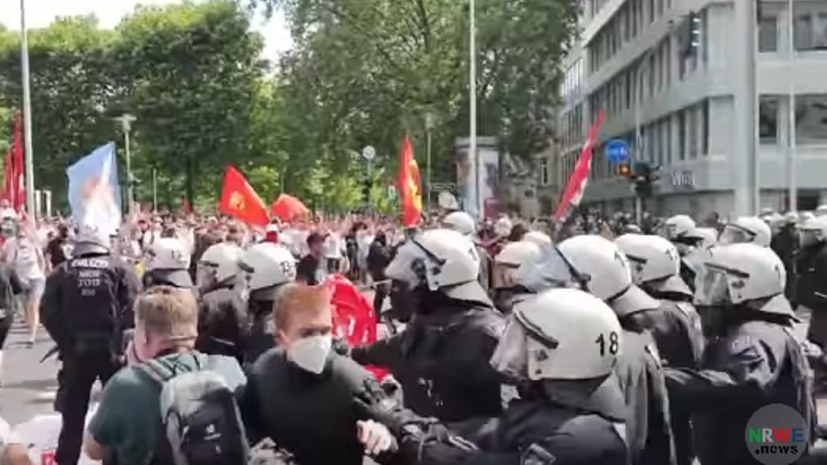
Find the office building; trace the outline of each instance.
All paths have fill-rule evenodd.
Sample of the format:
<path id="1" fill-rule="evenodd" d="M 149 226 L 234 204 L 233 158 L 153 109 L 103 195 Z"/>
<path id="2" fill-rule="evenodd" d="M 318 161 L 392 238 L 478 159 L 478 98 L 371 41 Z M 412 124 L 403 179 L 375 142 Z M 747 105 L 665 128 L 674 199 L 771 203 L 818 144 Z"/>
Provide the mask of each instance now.
<path id="1" fill-rule="evenodd" d="M 626 139 L 634 158 L 660 167 L 657 191 L 645 208 L 658 214 L 689 213 L 699 217 L 714 210 L 725 216 L 763 208 L 786 209 L 793 156 L 799 210 L 807 210 L 827 201 L 827 0 L 795 0 L 792 15 L 787 0 L 762 0 L 756 12 L 749 0 L 585 0 L 580 42 L 566 60 L 558 124 L 559 150 L 553 162 L 555 180 L 543 179 L 561 190 L 572 171 L 587 132 L 599 109 L 604 108 L 607 115 L 599 140 Z M 606 160 L 601 149 L 595 152 L 591 179 L 582 202 L 608 211 L 633 209 L 633 194 L 628 181 L 617 175 L 617 168 Z M 749 34 L 755 34 L 755 73 L 749 73 Z M 794 21 L 792 44 L 787 25 Z M 791 100 L 795 116 L 791 125 Z M 751 125 L 749 114 L 757 120 Z"/>

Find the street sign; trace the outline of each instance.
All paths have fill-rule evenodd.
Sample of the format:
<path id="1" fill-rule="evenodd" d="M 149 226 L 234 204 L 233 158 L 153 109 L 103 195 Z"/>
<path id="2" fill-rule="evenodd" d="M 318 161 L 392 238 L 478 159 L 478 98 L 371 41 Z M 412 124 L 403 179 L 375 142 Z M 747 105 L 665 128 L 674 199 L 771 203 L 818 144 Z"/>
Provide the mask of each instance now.
<path id="1" fill-rule="evenodd" d="M 374 159 L 376 154 L 376 151 L 374 147 L 369 145 L 363 148 L 362 155 L 367 161 L 370 161 Z"/>
<path id="2" fill-rule="evenodd" d="M 435 182 L 430 185 L 430 191 L 433 192 L 447 191 L 451 192 L 456 191 L 456 183 L 439 183 Z"/>
<path id="3" fill-rule="evenodd" d="M 629 147 L 627 141 L 620 139 L 613 139 L 607 143 L 604 149 L 605 156 L 608 161 L 615 164 L 626 162 L 629 158 Z"/>

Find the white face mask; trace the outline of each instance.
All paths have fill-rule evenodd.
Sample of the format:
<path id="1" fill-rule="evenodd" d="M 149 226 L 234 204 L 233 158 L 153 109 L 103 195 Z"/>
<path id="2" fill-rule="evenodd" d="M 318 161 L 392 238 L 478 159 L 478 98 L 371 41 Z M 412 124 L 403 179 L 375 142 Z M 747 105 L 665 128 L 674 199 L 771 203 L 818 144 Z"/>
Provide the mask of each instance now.
<path id="1" fill-rule="evenodd" d="M 288 354 L 291 361 L 306 371 L 316 374 L 320 374 L 323 370 L 327 359 L 332 347 L 332 337 L 329 335 L 319 335 L 300 339 L 294 342 L 288 351 Z"/>

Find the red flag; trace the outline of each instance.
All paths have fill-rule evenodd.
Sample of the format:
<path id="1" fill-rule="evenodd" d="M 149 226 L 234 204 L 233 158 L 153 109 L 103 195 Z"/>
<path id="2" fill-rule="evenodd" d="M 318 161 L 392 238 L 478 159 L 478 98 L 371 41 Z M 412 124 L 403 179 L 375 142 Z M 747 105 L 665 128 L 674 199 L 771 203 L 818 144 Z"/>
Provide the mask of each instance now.
<path id="1" fill-rule="evenodd" d="M 18 112 L 14 124 L 14 130 L 12 166 L 13 166 L 12 173 L 10 190 L 11 195 L 11 206 L 19 213 L 23 211 L 25 207 L 25 200 L 26 194 L 24 182 L 23 146 L 22 139 L 22 115 Z"/>
<path id="2" fill-rule="evenodd" d="M 281 194 L 271 206 L 271 212 L 283 222 L 290 222 L 299 217 L 308 215 L 310 211 L 300 200 L 287 194 Z"/>
<path id="3" fill-rule="evenodd" d="M 555 219 L 559 222 L 563 220 L 569 211 L 580 203 L 587 184 L 590 173 L 592 161 L 593 148 L 596 143 L 598 134 L 605 117 L 605 110 L 601 109 L 595 121 L 589 131 L 587 139 L 579 157 L 577 161 L 573 172 L 569 179 L 558 207 L 555 213 Z"/>
<path id="4" fill-rule="evenodd" d="M 183 213 L 189 214 L 193 213 L 193 209 L 192 206 L 189 201 L 186 197 L 182 197 L 182 202 L 181 209 Z"/>
<path id="5" fill-rule="evenodd" d="M 412 227 L 417 225 L 421 221 L 422 205 L 420 176 L 418 166 L 414 157 L 412 145 L 408 137 L 406 135 L 403 139 L 401 158 L 399 169 L 399 183 L 400 203 L 402 210 L 402 222 L 404 227 Z"/>
<path id="6" fill-rule="evenodd" d="M 339 274 L 326 278 L 325 284 L 333 288 L 331 303 L 333 307 L 333 331 L 335 336 L 343 339 L 352 347 L 364 346 L 376 342 L 378 338 L 378 328 L 376 315 L 372 303 L 359 290 L 354 284 Z M 368 365 L 367 369 L 373 373 L 375 377 L 381 381 L 389 374 L 384 370 Z"/>
<path id="7" fill-rule="evenodd" d="M 228 215 L 236 218 L 250 225 L 265 226 L 269 223 L 269 220 L 265 204 L 239 171 L 232 166 L 228 165 L 225 172 L 222 190 L 222 196 L 219 208 L 221 212 Z"/>
<path id="8" fill-rule="evenodd" d="M 3 167 L 4 169 L 3 183 L 2 196 L 0 196 L 2 199 L 8 201 L 11 206 L 12 194 L 12 188 L 11 190 L 13 174 L 12 157 L 12 148 L 10 145 L 5 155 Z"/>

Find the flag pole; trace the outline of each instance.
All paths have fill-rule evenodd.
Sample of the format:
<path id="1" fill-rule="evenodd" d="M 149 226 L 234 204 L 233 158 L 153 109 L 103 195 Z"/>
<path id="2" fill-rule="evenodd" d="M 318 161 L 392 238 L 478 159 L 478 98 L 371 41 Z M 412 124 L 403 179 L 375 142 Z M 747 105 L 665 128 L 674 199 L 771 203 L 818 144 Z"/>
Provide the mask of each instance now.
<path id="1" fill-rule="evenodd" d="M 28 46 L 28 33 L 26 23 L 25 4 L 25 0 L 20 0 L 21 49 L 21 64 L 23 99 L 24 133 L 25 152 L 26 210 L 29 215 L 33 215 L 35 210 L 34 174 L 33 157 L 31 104 L 30 85 L 30 76 Z"/>

